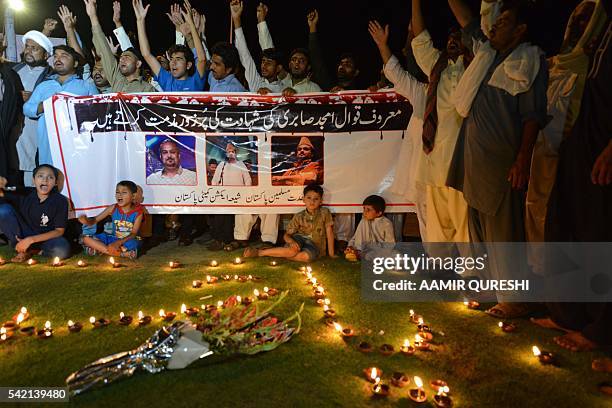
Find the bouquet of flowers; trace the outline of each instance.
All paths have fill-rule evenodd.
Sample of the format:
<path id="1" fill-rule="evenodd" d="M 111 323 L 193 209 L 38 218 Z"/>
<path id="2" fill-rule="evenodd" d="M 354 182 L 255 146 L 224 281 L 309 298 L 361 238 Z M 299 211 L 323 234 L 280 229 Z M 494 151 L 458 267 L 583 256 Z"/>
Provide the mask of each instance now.
<path id="1" fill-rule="evenodd" d="M 303 305 L 289 318 L 280 320 L 269 313 L 284 300 L 288 292 L 283 292 L 274 303 L 266 307 L 263 302 L 254 302 L 248 305 L 241 304 L 235 295 L 226 299 L 221 307 L 209 306 L 196 321 L 180 321 L 159 330 L 142 345 L 133 350 L 115 354 L 99 359 L 70 375 L 66 380 L 71 396 L 78 395 L 90 389 L 103 386 L 121 379 L 130 377 L 137 371 L 145 371 L 151 373 L 157 373 L 167 369 L 182 369 L 197 360 L 214 354 L 229 356 L 241 354 L 252 355 L 265 351 L 269 351 L 288 341 L 294 334 L 298 333 L 301 325 L 301 313 Z M 295 328 L 288 324 L 295 320 Z"/>

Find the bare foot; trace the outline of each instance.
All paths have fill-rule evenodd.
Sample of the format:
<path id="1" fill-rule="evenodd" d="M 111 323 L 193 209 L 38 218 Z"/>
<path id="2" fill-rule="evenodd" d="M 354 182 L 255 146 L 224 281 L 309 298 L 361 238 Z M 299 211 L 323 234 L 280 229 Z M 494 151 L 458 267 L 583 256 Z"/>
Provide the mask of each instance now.
<path id="1" fill-rule="evenodd" d="M 557 345 L 568 350 L 575 352 L 584 351 L 588 351 L 596 349 L 598 345 L 585 337 L 579 332 L 571 331 L 562 336 L 556 337 L 553 339 Z"/>
<path id="2" fill-rule="evenodd" d="M 600 358 L 598 359 L 594 359 L 592 362 L 592 369 L 595 371 L 601 372 L 612 373 L 612 359 L 610 358 Z"/>
<path id="3" fill-rule="evenodd" d="M 550 318 L 529 318 L 532 323 L 544 328 L 563 331 L 564 332 L 569 332 L 571 331 L 559 325 Z"/>

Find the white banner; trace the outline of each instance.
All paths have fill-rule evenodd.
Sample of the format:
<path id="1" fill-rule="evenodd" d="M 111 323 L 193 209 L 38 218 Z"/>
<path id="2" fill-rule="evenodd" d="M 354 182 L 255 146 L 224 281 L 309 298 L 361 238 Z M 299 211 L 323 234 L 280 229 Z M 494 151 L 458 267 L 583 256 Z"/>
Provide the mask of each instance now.
<path id="1" fill-rule="evenodd" d="M 397 161 L 411 111 L 410 103 L 393 92 L 374 93 L 312 94 L 291 98 L 245 94 L 116 94 L 87 97 L 55 96 L 45 102 L 45 114 L 54 165 L 64 174 L 65 180 L 62 193 L 70 198 L 78 214 L 94 215 L 113 202 L 116 183 L 121 180 L 131 180 L 143 188 L 145 205 L 150 213 L 293 213 L 303 208 L 302 193 L 305 184 L 321 184 L 325 190 L 324 202 L 332 211 L 343 213 L 361 212 L 362 202 L 367 195 L 380 194 L 386 199 L 388 212 L 413 212 L 413 204 L 387 191 L 392 182 L 396 165 L 409 166 Z"/>

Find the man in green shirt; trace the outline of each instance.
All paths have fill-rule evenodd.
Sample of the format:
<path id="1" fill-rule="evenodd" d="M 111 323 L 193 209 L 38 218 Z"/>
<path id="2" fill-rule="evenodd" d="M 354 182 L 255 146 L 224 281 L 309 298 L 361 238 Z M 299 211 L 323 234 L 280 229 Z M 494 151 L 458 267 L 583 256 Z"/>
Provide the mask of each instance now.
<path id="1" fill-rule="evenodd" d="M 123 51 L 119 59 L 119 63 L 116 62 L 115 57 L 107 42 L 98 19 L 96 8 L 96 0 L 84 0 L 86 11 L 91 20 L 93 39 L 93 43 L 96 49 L 97 53 L 101 58 L 103 69 L 114 92 L 134 93 L 147 92 L 156 92 L 155 88 L 140 75 L 140 68 L 142 64 L 142 58 L 137 50 L 132 47 Z"/>

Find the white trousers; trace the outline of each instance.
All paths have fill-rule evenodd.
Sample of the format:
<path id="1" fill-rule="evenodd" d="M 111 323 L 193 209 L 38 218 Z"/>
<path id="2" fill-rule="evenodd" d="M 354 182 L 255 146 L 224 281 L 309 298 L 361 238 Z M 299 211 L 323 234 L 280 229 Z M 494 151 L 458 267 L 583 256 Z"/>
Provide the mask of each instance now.
<path id="1" fill-rule="evenodd" d="M 278 231 L 280 215 L 278 214 L 262 214 L 258 215 L 240 214 L 235 215 L 234 238 L 237 240 L 248 240 L 252 229 L 257 220 L 258 217 L 261 218 L 261 240 L 269 242 L 276 243 L 278 238 Z"/>

